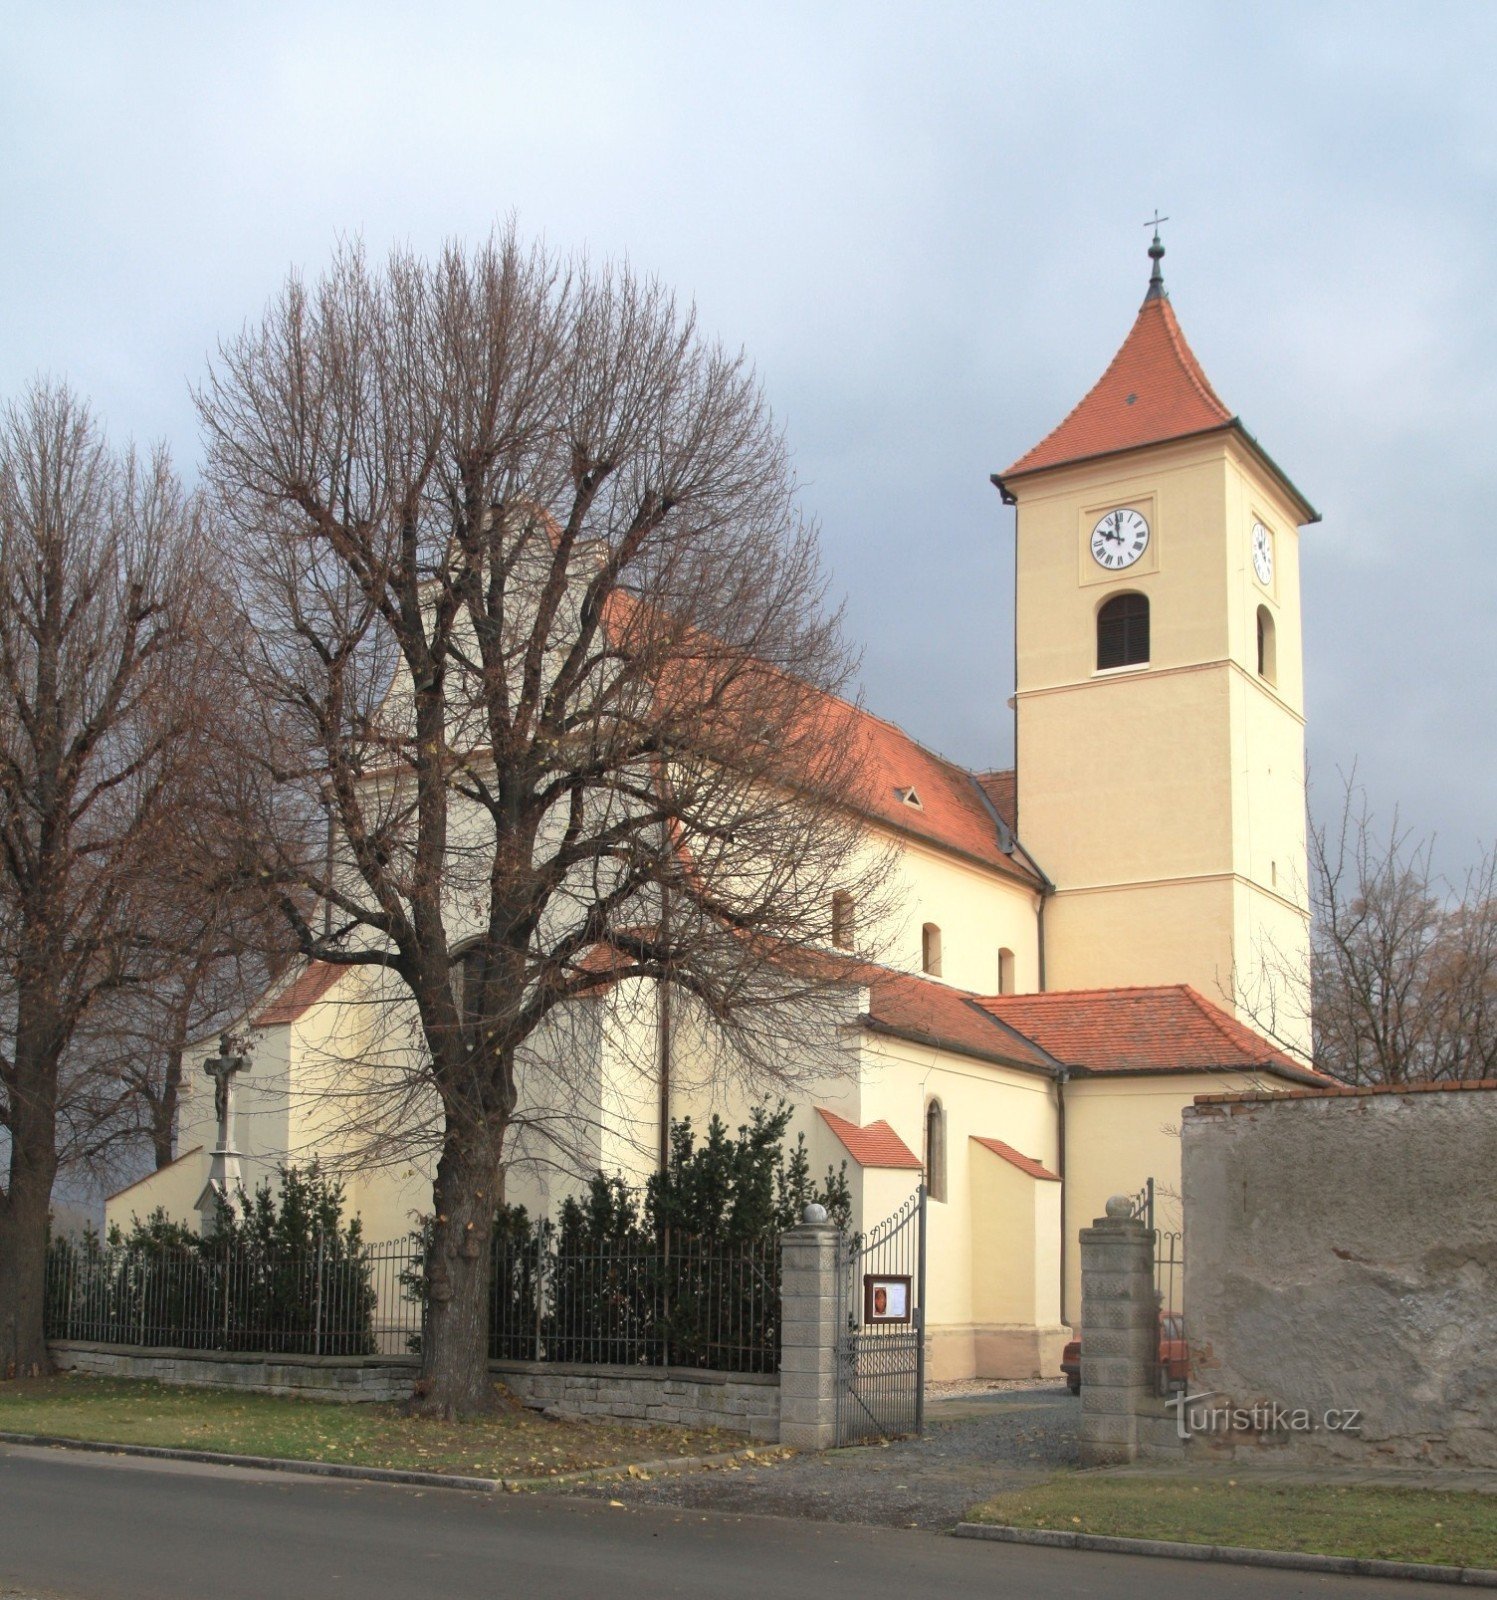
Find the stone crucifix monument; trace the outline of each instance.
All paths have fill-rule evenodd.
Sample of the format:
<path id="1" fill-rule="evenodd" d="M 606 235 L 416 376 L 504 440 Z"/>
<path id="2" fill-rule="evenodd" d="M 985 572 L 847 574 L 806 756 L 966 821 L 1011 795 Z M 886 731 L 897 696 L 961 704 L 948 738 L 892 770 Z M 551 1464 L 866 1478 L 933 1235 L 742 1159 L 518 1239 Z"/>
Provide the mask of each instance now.
<path id="1" fill-rule="evenodd" d="M 212 1232 L 217 1225 L 220 1204 L 243 1193 L 240 1153 L 235 1143 L 235 1078 L 238 1073 L 251 1070 L 253 1063 L 248 1040 L 227 1032 L 220 1036 L 219 1053 L 203 1062 L 203 1072 L 214 1082 L 214 1101 L 217 1118 L 217 1139 L 211 1157 L 208 1181 L 196 1204 L 204 1234 Z"/>

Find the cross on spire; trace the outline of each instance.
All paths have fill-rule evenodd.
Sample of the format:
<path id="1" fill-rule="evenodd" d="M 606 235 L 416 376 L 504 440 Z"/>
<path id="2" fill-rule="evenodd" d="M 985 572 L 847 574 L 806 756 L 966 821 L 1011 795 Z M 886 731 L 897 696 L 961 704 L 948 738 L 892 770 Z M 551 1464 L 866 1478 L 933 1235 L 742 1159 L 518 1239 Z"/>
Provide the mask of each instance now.
<path id="1" fill-rule="evenodd" d="M 1153 229 L 1153 240 L 1147 252 L 1153 264 L 1145 303 L 1151 300 L 1167 298 L 1160 263 L 1165 253 L 1159 234 L 1159 226 L 1170 219 L 1159 214 L 1156 207 L 1155 216 L 1143 225 Z"/>

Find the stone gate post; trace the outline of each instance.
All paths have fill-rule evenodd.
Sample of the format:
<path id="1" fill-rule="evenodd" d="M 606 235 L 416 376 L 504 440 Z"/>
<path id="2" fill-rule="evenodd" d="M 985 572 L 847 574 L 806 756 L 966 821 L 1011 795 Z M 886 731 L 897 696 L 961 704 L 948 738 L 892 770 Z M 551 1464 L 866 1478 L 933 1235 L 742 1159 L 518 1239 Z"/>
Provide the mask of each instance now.
<path id="1" fill-rule="evenodd" d="M 780 1442 L 798 1449 L 821 1450 L 835 1444 L 839 1344 L 837 1276 L 838 1232 L 820 1205 L 809 1205 L 805 1222 L 781 1235 L 781 1289 Z"/>
<path id="2" fill-rule="evenodd" d="M 1144 1222 L 1131 1215 L 1131 1201 L 1121 1196 L 1108 1200 L 1106 1216 L 1080 1232 L 1082 1276 L 1081 1346 L 1082 1404 L 1079 1457 L 1084 1467 L 1130 1462 L 1138 1456 L 1140 1415 L 1155 1407 L 1154 1395 L 1159 1333 L 1157 1300 L 1153 1277 L 1153 1237 Z"/>

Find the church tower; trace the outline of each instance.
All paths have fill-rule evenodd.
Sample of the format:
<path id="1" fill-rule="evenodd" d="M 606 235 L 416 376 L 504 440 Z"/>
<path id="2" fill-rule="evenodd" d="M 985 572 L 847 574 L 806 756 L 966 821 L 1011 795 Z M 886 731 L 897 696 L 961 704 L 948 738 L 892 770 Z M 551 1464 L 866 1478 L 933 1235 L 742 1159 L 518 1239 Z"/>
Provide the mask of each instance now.
<path id="1" fill-rule="evenodd" d="M 1147 295 L 1127 338 L 1096 385 L 1051 433 L 993 480 L 1016 511 L 1016 755 L 1019 834 L 1057 889 L 1046 910 L 1046 987 L 1063 989 L 1185 983 L 1290 1045 L 1308 1047 L 1308 928 L 1299 529 L 1319 515 L 1217 395 L 1186 341 L 1164 288 L 1157 230 Z"/>

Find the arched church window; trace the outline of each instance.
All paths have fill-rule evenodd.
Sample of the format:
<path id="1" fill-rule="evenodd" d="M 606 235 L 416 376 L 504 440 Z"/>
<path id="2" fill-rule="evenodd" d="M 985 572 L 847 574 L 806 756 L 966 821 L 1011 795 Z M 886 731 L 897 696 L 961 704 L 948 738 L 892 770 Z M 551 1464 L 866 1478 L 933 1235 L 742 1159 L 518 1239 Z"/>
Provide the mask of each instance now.
<path id="1" fill-rule="evenodd" d="M 1101 670 L 1146 663 L 1150 660 L 1149 619 L 1149 602 L 1143 594 L 1128 593 L 1115 596 L 1102 605 L 1097 614 L 1097 670 Z"/>
<path id="2" fill-rule="evenodd" d="M 835 891 L 832 898 L 832 943 L 835 948 L 849 951 L 854 948 L 854 898 L 848 891 Z"/>
<path id="3" fill-rule="evenodd" d="M 927 1195 L 932 1200 L 945 1202 L 947 1196 L 946 1165 L 946 1136 L 945 1113 L 940 1101 L 932 1097 L 926 1108 L 924 1164 Z"/>
<path id="4" fill-rule="evenodd" d="M 926 975 L 940 976 L 942 967 L 942 939 L 940 927 L 933 923 L 925 923 L 922 928 L 922 970 Z"/>
<path id="5" fill-rule="evenodd" d="M 1009 995 L 1015 993 L 1015 961 L 1014 952 L 1006 947 L 999 949 L 998 960 L 998 994 Z"/>
<path id="6" fill-rule="evenodd" d="M 1273 618 L 1267 608 L 1260 605 L 1257 609 L 1257 668 L 1259 676 L 1269 683 L 1276 683 L 1276 642 Z"/>

